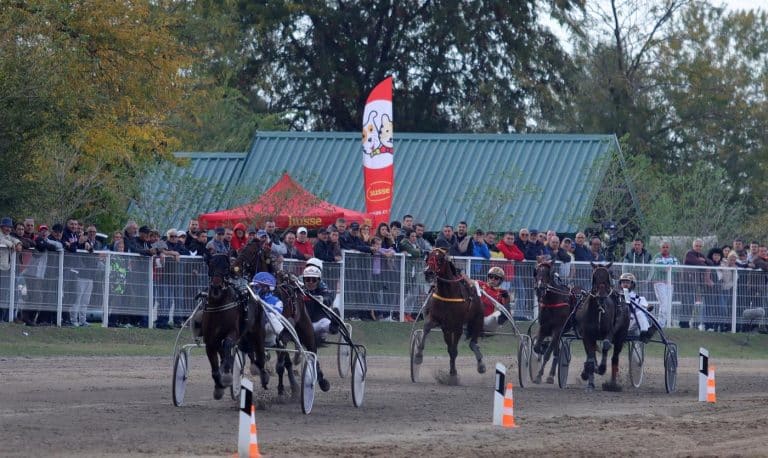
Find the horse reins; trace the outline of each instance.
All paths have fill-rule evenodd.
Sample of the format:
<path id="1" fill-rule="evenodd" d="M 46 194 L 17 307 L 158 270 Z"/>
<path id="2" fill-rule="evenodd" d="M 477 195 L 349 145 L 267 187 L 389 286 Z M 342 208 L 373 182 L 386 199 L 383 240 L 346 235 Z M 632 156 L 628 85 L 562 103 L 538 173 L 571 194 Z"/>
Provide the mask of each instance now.
<path id="1" fill-rule="evenodd" d="M 213 313 L 222 312 L 236 307 L 240 304 L 239 303 L 238 301 L 234 301 L 223 305 L 215 307 L 209 308 L 206 306 L 203 310 L 204 313 Z"/>

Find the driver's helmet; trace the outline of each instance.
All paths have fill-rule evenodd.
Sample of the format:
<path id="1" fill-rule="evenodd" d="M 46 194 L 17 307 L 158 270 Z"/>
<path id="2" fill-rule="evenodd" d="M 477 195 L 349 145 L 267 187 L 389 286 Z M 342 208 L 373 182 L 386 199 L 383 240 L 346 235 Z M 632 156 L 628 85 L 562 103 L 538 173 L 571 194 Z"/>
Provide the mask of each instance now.
<path id="1" fill-rule="evenodd" d="M 274 290 L 276 285 L 276 281 L 275 277 L 271 274 L 267 272 L 258 272 L 253 278 L 251 284 L 258 286 L 268 286 L 270 290 Z"/>
<path id="2" fill-rule="evenodd" d="M 323 265 L 323 261 L 315 257 L 309 258 L 306 262 L 305 266 L 308 267 L 312 266 L 317 267 L 322 273 Z"/>
<path id="3" fill-rule="evenodd" d="M 303 271 L 303 277 L 306 278 L 321 278 L 321 271 L 318 267 L 311 265 L 313 266 L 307 266 Z"/>
<path id="4" fill-rule="evenodd" d="M 505 276 L 505 272 L 504 271 L 501 267 L 496 266 L 492 267 L 491 267 L 487 274 L 489 277 L 492 276 L 497 276 L 503 280 Z"/>
<path id="5" fill-rule="evenodd" d="M 621 281 L 629 281 L 631 284 L 630 288 L 634 288 L 636 279 L 635 276 L 631 273 L 627 272 L 622 274 L 619 279 L 619 283 L 621 283 Z"/>

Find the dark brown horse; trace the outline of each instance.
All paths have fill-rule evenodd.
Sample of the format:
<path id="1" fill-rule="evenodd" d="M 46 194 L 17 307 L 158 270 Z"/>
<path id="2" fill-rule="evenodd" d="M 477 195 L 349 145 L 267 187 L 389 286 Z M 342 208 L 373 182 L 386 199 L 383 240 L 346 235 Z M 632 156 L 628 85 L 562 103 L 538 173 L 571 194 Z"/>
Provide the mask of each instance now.
<path id="1" fill-rule="evenodd" d="M 568 330 L 564 328 L 582 290 L 579 288 L 573 288 L 563 285 L 558 285 L 555 280 L 555 266 L 550 257 L 538 256 L 535 272 L 535 291 L 538 299 L 539 309 L 538 319 L 539 323 L 539 328 L 534 347 L 534 351 L 539 354 L 543 354 L 542 362 L 538 373 L 534 379 L 533 383 L 541 383 L 545 366 L 553 353 L 554 357 L 546 383 L 553 384 L 555 371 L 559 358 L 560 347 L 559 343 L 561 334 Z"/>
<path id="2" fill-rule="evenodd" d="M 596 361 L 597 341 L 602 341 L 602 355 L 601 362 L 597 369 L 597 373 L 601 375 L 605 374 L 607 354 L 613 345 L 611 381 L 603 383 L 603 389 L 609 391 L 621 391 L 621 386 L 618 382 L 618 371 L 619 357 L 627 335 L 629 323 L 629 314 L 627 308 L 621 304 L 618 294 L 613 288 L 610 270 L 612 263 L 605 265 L 592 264 L 593 272 L 591 290 L 585 302 L 581 304 L 576 313 L 576 319 L 587 357 L 581 379 L 588 382 L 587 389 L 594 390 L 594 377 Z"/>
<path id="3" fill-rule="evenodd" d="M 431 251 L 427 259 L 427 273 L 434 278 L 435 282 L 430 298 L 425 310 L 425 320 L 422 339 L 415 355 L 415 361 L 418 365 L 422 362 L 424 346 L 428 333 L 434 328 L 439 326 L 442 330 L 450 358 L 449 382 L 454 384 L 458 382 L 455 360 L 458 354 L 458 343 L 462 335 L 463 327 L 466 323 L 470 348 L 476 356 L 478 373 L 484 373 L 486 369 L 477 341 L 483 330 L 483 306 L 477 290 L 463 277 L 458 272 L 446 250 L 437 247 Z"/>
<path id="4" fill-rule="evenodd" d="M 295 330 L 301 344 L 307 351 L 317 354 L 318 347 L 312 322 L 306 308 L 305 297 L 295 278 L 285 271 L 278 271 L 276 275 L 277 285 L 275 290 L 276 294 L 283 304 L 283 315 L 289 322 Z M 289 381 L 293 394 L 298 393 L 298 385 L 294 376 L 290 354 L 280 351 L 277 358 L 276 369 L 278 376 L 278 394 L 284 394 L 283 379 L 283 373 L 287 368 Z M 330 383 L 324 376 L 318 360 L 317 365 L 317 374 L 318 384 L 322 391 L 329 391 Z M 291 341 L 291 336 L 284 330 L 279 337 L 278 344 L 285 348 Z"/>
<path id="5" fill-rule="evenodd" d="M 228 255 L 213 255 L 208 262 L 210 280 L 208 290 L 207 302 L 203 310 L 202 325 L 202 333 L 205 344 L 206 352 L 211 368 L 212 377 L 215 383 L 214 394 L 214 399 L 221 399 L 226 388 L 232 385 L 233 378 L 232 373 L 236 346 L 240 338 L 241 322 L 241 309 L 237 293 L 231 284 L 227 281 L 230 266 Z"/>

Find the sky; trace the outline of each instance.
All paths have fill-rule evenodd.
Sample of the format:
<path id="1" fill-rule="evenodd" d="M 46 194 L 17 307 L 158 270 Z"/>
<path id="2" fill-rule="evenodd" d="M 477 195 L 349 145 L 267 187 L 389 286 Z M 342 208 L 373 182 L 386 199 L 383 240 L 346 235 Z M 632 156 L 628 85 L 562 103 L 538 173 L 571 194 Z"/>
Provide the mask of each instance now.
<path id="1" fill-rule="evenodd" d="M 709 0 L 712 4 L 719 5 L 723 5 L 730 10 L 740 10 L 759 9 L 768 12 L 768 0 Z M 540 16 L 542 24 L 550 28 L 553 32 L 560 40 L 562 45 L 567 52 L 572 52 L 571 45 L 568 41 L 568 33 L 558 24 L 546 14 Z M 586 0 L 594 5 L 596 3 L 601 5 L 601 9 L 608 11 L 610 3 L 609 0 Z M 650 5 L 655 2 L 663 4 L 663 0 L 649 0 Z"/>

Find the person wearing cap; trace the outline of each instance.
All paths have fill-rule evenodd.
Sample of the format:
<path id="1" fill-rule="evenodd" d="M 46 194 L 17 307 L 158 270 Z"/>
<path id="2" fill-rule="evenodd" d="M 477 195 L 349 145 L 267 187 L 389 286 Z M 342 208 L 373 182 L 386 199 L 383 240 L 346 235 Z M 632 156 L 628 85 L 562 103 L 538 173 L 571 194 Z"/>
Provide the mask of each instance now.
<path id="1" fill-rule="evenodd" d="M 233 249 L 239 252 L 248 242 L 246 231 L 246 226 L 241 221 L 234 226 L 233 231 L 233 236 L 230 243 L 232 248 Z"/>
<path id="2" fill-rule="evenodd" d="M 624 301 L 629 304 L 631 308 L 630 318 L 629 333 L 633 335 L 639 335 L 641 341 L 647 343 L 652 334 L 649 330 L 650 326 L 646 313 L 649 308 L 649 305 L 645 297 L 638 294 L 635 290 L 635 276 L 628 272 L 621 275 L 619 281 L 619 289 L 623 294 Z"/>
<path id="3" fill-rule="evenodd" d="M 302 279 L 306 293 L 303 297 L 305 306 L 311 320 L 316 337 L 321 340 L 325 340 L 329 333 L 335 335 L 338 331 L 338 325 L 327 317 L 318 301 L 322 302 L 326 306 L 330 308 L 333 300 L 330 293 L 325 286 L 321 279 L 322 273 L 321 269 L 314 265 L 309 265 L 303 269 Z"/>
<path id="4" fill-rule="evenodd" d="M 545 245 L 539 237 L 539 233 L 536 229 L 529 230 L 529 243 L 525 252 L 524 255 L 525 260 L 531 260 L 535 261 L 538 257 L 544 255 L 544 251 Z"/>
<path id="5" fill-rule="evenodd" d="M 283 310 L 283 303 L 274 293 L 276 285 L 276 278 L 271 274 L 267 272 L 260 272 L 255 274 L 250 284 L 254 287 L 256 293 L 262 301 L 266 302 L 277 314 L 282 314 Z M 265 342 L 267 346 L 275 346 L 277 343 L 277 339 L 284 328 L 282 324 L 274 314 L 266 312 L 262 316 L 262 325 L 266 331 Z M 249 314 L 251 309 L 256 310 L 252 307 L 249 307 Z"/>
<path id="6" fill-rule="evenodd" d="M 314 257 L 314 248 L 312 243 L 308 237 L 308 231 L 306 227 L 299 227 L 297 231 L 296 241 L 295 241 L 294 245 L 297 250 L 303 256 L 305 260 Z"/>
<path id="7" fill-rule="evenodd" d="M 250 243 L 255 240 L 256 240 L 257 234 L 257 229 L 253 227 L 249 227 L 246 232 L 247 242 Z"/>
<path id="8" fill-rule="evenodd" d="M 509 292 L 501 286 L 505 276 L 505 271 L 501 268 L 497 266 L 490 268 L 487 274 L 487 281 L 477 280 L 481 289 L 494 300 L 509 310 L 510 298 Z M 507 317 L 498 310 L 492 300 L 484 294 L 481 298 L 484 306 L 484 332 L 493 332 L 502 324 L 507 320 Z"/>
<path id="9" fill-rule="evenodd" d="M 313 248 L 313 253 L 314 257 L 326 262 L 332 262 L 336 261 L 334 254 L 334 247 L 330 240 L 329 230 L 324 227 L 317 230 L 317 235 L 318 239 Z"/>
<path id="10" fill-rule="evenodd" d="M 227 242 L 225 238 L 226 231 L 224 227 L 219 227 L 215 229 L 215 235 L 213 240 L 209 241 L 206 247 L 207 252 L 211 255 L 218 254 L 230 254 L 231 249 L 231 245 Z"/>
<path id="11" fill-rule="evenodd" d="M 340 236 L 339 240 L 341 249 L 346 250 L 352 250 L 370 254 L 373 252 L 369 246 L 364 242 L 360 236 L 360 224 L 354 220 L 349 226 L 349 232 Z"/>

